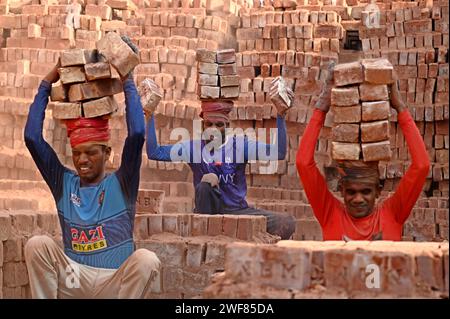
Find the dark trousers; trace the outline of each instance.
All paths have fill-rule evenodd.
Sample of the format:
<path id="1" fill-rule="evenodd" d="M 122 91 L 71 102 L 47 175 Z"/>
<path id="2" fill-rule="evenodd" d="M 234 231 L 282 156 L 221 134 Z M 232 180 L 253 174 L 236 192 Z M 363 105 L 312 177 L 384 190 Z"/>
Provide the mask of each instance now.
<path id="1" fill-rule="evenodd" d="M 249 207 L 240 210 L 226 211 L 223 204 L 221 192 L 217 187 L 212 187 L 208 182 L 200 182 L 195 189 L 195 213 L 202 214 L 219 214 L 242 215 L 246 215 L 265 216 L 267 220 L 267 232 L 273 235 L 279 236 L 283 239 L 289 239 L 295 230 L 295 220 L 292 216 Z"/>

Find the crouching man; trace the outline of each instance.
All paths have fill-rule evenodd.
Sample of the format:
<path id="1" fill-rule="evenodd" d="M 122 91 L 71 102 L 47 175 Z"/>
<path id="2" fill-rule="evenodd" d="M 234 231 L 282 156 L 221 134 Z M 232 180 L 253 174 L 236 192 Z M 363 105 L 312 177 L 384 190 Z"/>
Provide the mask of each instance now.
<path id="1" fill-rule="evenodd" d="M 123 79 L 123 89 L 125 97 L 128 134 L 123 148 L 121 164 L 118 170 L 111 174 L 105 174 L 105 166 L 110 154 L 108 119 L 100 118 L 68 120 L 66 126 L 72 149 L 75 173 L 62 165 L 55 152 L 43 138 L 43 123 L 52 83 L 58 81 L 57 65 L 42 81 L 30 109 L 25 129 L 25 142 L 38 168 L 49 187 L 55 200 L 62 231 L 64 250 L 59 247 L 52 239 L 46 236 L 34 236 L 25 245 L 25 256 L 33 298 L 143 298 L 159 277 L 160 261 L 153 252 L 143 249 L 135 250 L 133 236 L 135 206 L 138 190 L 142 150 L 145 136 L 145 124 L 141 102 L 132 78 L 128 76 Z"/>
<path id="2" fill-rule="evenodd" d="M 267 220 L 267 232 L 273 235 L 279 236 L 283 239 L 289 239 L 295 230 L 295 219 L 289 215 L 254 208 L 249 206 L 246 201 L 247 189 L 245 167 L 250 160 L 260 160 L 258 149 L 269 150 L 273 148 L 277 150 L 265 159 L 274 160 L 281 160 L 285 158 L 286 152 L 286 133 L 285 114 L 280 111 L 277 117 L 278 139 L 276 145 L 267 144 L 251 140 L 246 137 L 227 136 L 226 130 L 230 125 L 229 114 L 233 106 L 233 101 L 215 101 L 202 101 L 202 110 L 200 116 L 202 120 L 202 137 L 204 137 L 203 132 L 208 129 L 215 129 L 216 133 L 220 133 L 219 139 L 220 143 L 216 157 L 209 152 L 207 147 L 208 143 L 213 143 L 214 139 L 190 140 L 174 145 L 159 145 L 157 141 L 154 116 L 149 116 L 146 146 L 149 159 L 161 161 L 172 161 L 173 154 L 177 154 L 177 162 L 181 158 L 184 162 L 188 163 L 193 173 L 193 182 L 195 189 L 195 213 L 204 214 L 221 214 L 265 216 Z M 195 157 L 202 160 L 194 161 Z"/>

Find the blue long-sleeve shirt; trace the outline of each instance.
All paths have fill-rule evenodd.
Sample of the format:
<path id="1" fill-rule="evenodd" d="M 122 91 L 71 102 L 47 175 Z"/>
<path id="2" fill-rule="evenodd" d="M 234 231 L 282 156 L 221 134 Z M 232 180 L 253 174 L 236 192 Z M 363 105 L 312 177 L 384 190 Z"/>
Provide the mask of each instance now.
<path id="1" fill-rule="evenodd" d="M 65 252 L 74 261 L 94 267 L 116 269 L 134 252 L 133 234 L 135 207 L 139 184 L 139 174 L 142 158 L 142 151 L 145 135 L 145 124 L 141 102 L 132 78 L 124 81 L 124 87 L 128 135 L 123 148 L 121 165 L 117 171 L 112 174 L 108 174 L 97 186 L 81 187 L 79 176 L 75 173 L 62 165 L 53 149 L 43 138 L 43 124 L 51 88 L 51 84 L 45 81 L 41 82 L 36 96 L 30 108 L 24 134 L 26 144 L 38 168 L 52 193 L 56 203 L 63 236 L 63 240 Z"/>
<path id="2" fill-rule="evenodd" d="M 248 139 L 246 136 L 233 136 L 227 139 L 217 152 L 212 155 L 205 147 L 208 143 L 203 140 L 193 140 L 185 141 L 172 145 L 158 145 L 156 134 L 154 117 L 152 116 L 147 125 L 147 133 L 146 148 L 148 158 L 152 160 L 164 161 L 187 162 L 193 172 L 193 182 L 195 187 L 200 182 L 204 174 L 215 173 L 218 177 L 225 211 L 231 211 L 243 209 L 249 207 L 246 200 L 247 188 L 245 174 L 245 166 L 249 161 L 260 160 L 283 160 L 286 156 L 286 124 L 284 118 L 277 116 L 277 142 L 274 144 L 267 144 Z"/>

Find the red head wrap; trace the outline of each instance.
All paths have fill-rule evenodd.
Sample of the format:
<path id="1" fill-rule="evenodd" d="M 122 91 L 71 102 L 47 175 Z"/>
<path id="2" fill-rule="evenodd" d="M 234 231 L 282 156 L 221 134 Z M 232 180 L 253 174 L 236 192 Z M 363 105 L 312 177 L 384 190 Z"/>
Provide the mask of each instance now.
<path id="1" fill-rule="evenodd" d="M 225 121 L 229 121 L 229 114 L 233 106 L 233 101 L 202 101 L 201 106 L 202 110 L 199 116 L 206 120 L 211 120 L 215 121 L 220 120 Z"/>
<path id="2" fill-rule="evenodd" d="M 72 148 L 84 143 L 91 143 L 105 145 L 109 145 L 110 136 L 109 125 L 109 119 L 105 119 L 100 117 L 94 118 L 82 118 L 67 120 L 65 122 L 67 128 L 67 132 Z"/>

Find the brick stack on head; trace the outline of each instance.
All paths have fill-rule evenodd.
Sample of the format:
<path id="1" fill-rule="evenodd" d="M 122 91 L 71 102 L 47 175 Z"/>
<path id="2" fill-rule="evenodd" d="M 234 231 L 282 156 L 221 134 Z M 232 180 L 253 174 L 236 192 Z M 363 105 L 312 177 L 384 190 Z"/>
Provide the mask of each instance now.
<path id="1" fill-rule="evenodd" d="M 393 67 L 387 59 L 366 59 L 365 60 L 337 65 L 334 70 L 334 80 L 335 86 L 331 92 L 331 101 L 334 118 L 334 124 L 332 130 L 332 158 L 338 162 L 338 171 L 343 179 L 363 179 L 373 182 L 378 182 L 378 161 L 389 161 L 391 156 L 389 128 L 390 105 L 388 85 L 393 82 Z"/>
<path id="2" fill-rule="evenodd" d="M 334 118 L 334 126 L 332 130 L 332 158 L 337 161 L 348 160 L 370 162 L 390 159 L 391 153 L 389 139 L 389 122 L 390 110 L 388 84 L 393 83 L 393 66 L 386 59 L 367 59 L 362 61 L 337 65 L 334 70 L 334 79 L 335 85 L 331 93 L 331 101 Z"/>
<path id="3" fill-rule="evenodd" d="M 61 52 L 61 66 L 58 70 L 61 80 L 51 88 L 51 100 L 54 101 L 53 117 L 62 120 L 66 123 L 68 134 L 72 147 L 85 142 L 94 142 L 107 143 L 109 139 L 108 119 L 110 115 L 117 111 L 118 107 L 113 95 L 122 92 L 122 85 L 119 75 L 124 78 L 139 62 L 139 58 L 121 38 L 117 33 L 110 32 L 97 42 L 97 50 L 79 49 L 72 49 Z"/>
<path id="4" fill-rule="evenodd" d="M 216 120 L 229 120 L 229 114 L 233 106 L 233 100 L 238 99 L 240 90 L 239 81 L 239 76 L 237 75 L 236 54 L 234 49 L 229 49 L 214 51 L 203 49 L 198 49 L 196 53 L 197 67 L 197 93 L 202 103 L 202 109 L 200 116 L 205 119 Z"/>

